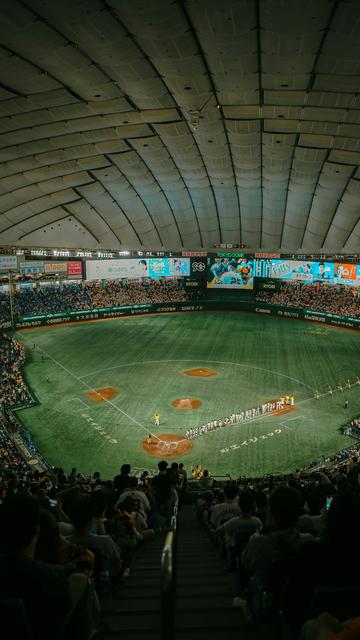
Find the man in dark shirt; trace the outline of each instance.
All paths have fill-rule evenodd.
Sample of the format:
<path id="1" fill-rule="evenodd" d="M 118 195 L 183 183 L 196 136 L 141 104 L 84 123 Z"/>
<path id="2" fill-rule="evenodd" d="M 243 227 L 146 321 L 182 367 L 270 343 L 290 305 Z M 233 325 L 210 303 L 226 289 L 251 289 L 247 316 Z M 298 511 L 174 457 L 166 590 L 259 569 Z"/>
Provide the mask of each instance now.
<path id="1" fill-rule="evenodd" d="M 152 479 L 150 489 L 154 499 L 154 514 L 156 522 L 155 526 L 160 527 L 161 519 L 165 519 L 165 525 L 169 524 L 170 516 L 170 507 L 172 492 L 172 488 L 174 485 L 174 480 L 167 470 L 168 464 L 164 459 L 158 463 L 159 474 Z"/>

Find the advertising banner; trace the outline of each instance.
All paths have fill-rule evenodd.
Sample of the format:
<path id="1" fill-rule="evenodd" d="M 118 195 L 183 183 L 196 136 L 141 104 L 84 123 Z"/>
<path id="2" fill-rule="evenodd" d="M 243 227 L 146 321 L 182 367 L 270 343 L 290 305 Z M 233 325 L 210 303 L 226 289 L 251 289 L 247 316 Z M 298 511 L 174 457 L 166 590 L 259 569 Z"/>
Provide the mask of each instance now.
<path id="1" fill-rule="evenodd" d="M 313 263 L 309 262 L 290 260 L 271 260 L 271 266 L 270 277 L 279 278 L 286 280 L 298 280 L 311 282 L 313 279 Z"/>
<path id="2" fill-rule="evenodd" d="M 273 278 L 286 281 L 302 281 L 307 283 L 320 282 L 331 284 L 341 284 L 351 286 L 360 286 L 360 266 L 353 263 L 340 263 L 317 261 L 312 262 L 280 259 L 262 259 L 254 261 L 254 273 L 255 277 L 268 278 Z"/>
<path id="3" fill-rule="evenodd" d="M 149 277 L 154 279 L 163 277 L 190 276 L 190 258 L 179 257 L 181 258 L 152 258 L 148 259 L 148 273 Z"/>
<path id="4" fill-rule="evenodd" d="M 0 258 L 0 272 L 6 272 L 10 270 L 17 270 L 17 256 L 11 255 L 1 255 Z"/>
<path id="5" fill-rule="evenodd" d="M 83 311 L 60 312 L 55 314 L 21 317 L 15 318 L 15 327 L 19 329 L 27 327 L 65 323 L 106 318 L 114 318 L 123 316 L 140 315 L 152 313 L 191 312 L 216 309 L 244 311 L 251 311 L 257 314 L 277 316 L 289 319 L 309 320 L 313 322 L 335 325 L 360 330 L 360 318 L 351 318 L 299 308 L 290 309 L 276 305 L 268 305 L 257 302 L 247 302 L 241 301 L 235 302 L 212 300 L 202 300 L 198 302 L 181 303 L 181 302 L 154 304 L 148 304 L 87 310 Z"/>
<path id="6" fill-rule="evenodd" d="M 359 265 L 353 264 L 335 263 L 334 276 L 334 282 L 341 284 L 346 284 L 351 286 L 355 286 L 357 278 L 357 266 Z"/>
<path id="7" fill-rule="evenodd" d="M 112 280 L 122 278 L 140 278 L 148 276 L 148 259 L 121 259 L 117 260 L 96 260 L 86 261 L 86 280 Z"/>
<path id="8" fill-rule="evenodd" d="M 45 262 L 44 265 L 44 270 L 46 274 L 65 273 L 67 272 L 67 262 Z"/>
<path id="9" fill-rule="evenodd" d="M 67 263 L 67 274 L 69 278 L 76 277 L 82 278 L 82 262 L 80 261 L 71 261 Z"/>
<path id="10" fill-rule="evenodd" d="M 20 272 L 23 274 L 37 274 L 44 273 L 44 261 L 26 261 L 20 263 Z"/>

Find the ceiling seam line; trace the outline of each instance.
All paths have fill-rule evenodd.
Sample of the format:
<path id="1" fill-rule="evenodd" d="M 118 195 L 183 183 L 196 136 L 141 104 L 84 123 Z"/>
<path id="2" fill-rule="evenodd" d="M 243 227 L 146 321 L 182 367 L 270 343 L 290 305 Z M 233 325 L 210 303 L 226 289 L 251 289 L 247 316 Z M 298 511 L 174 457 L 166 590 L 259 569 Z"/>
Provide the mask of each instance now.
<path id="1" fill-rule="evenodd" d="M 47 226 L 58 223 L 58 222 L 67 218 L 68 218 L 68 215 L 64 215 L 60 217 L 49 223 L 47 223 L 38 227 L 34 229 L 29 232 L 23 234 L 18 237 L 18 240 L 22 240 L 25 237 L 31 234 L 39 231 L 45 227 L 46 226 Z"/>
<path id="2" fill-rule="evenodd" d="M 55 166 L 59 162 L 54 162 L 52 163 L 45 163 L 36 167 L 36 169 L 27 169 L 21 170 L 5 175 L 0 176 L 0 185 L 2 180 L 20 175 L 24 175 L 28 173 L 40 170 L 49 167 Z M 85 156 L 79 157 L 80 162 L 83 158 L 85 160 L 94 157 L 98 156 L 88 155 L 90 156 Z M 109 153 L 117 153 L 119 154 L 128 153 L 132 150 L 128 149 L 128 150 L 120 152 L 113 151 Z M 72 158 L 63 161 L 63 163 L 74 162 L 76 158 Z M 31 158 L 35 156 L 24 156 L 18 159 L 27 158 Z M 103 152 L 99 152 L 100 157 L 106 154 Z M 85 171 L 88 169 L 83 169 L 81 170 Z M 43 155 L 42 153 L 37 155 Z M 4 164 L 8 164 L 6 161 Z M 48 153 L 47 151 L 43 153 Z M 12 160 L 8 162 L 13 162 Z"/>
<path id="3" fill-rule="evenodd" d="M 149 172 L 152 177 L 154 181 L 158 186 L 162 194 L 166 201 L 169 208 L 174 221 L 175 226 L 177 230 L 182 247 L 183 245 L 183 241 L 179 226 L 175 216 L 175 214 L 168 198 L 162 186 L 151 169 L 150 169 L 148 165 L 139 153 L 136 148 L 132 147 L 131 143 L 128 140 L 128 143 L 133 151 L 144 165 Z M 163 148 L 166 148 L 165 144 Z"/>
<path id="4" fill-rule="evenodd" d="M 128 111 L 111 111 L 103 113 L 87 113 L 84 115 L 73 115 L 75 116 L 56 120 L 52 119 L 40 124 L 29 124 L 25 126 L 5 130 L 1 133 L 5 134 L 17 133 L 42 127 L 60 125 L 73 122 L 75 120 L 85 121 L 88 119 L 98 118 L 100 120 L 109 116 L 117 116 L 124 117 L 128 114 L 141 114 L 147 111 L 154 111 L 154 109 L 144 109 L 146 110 Z M 1 121 L 6 119 L 11 120 L 19 116 L 32 113 L 40 114 L 44 112 L 50 112 L 49 108 L 45 107 L 42 109 L 34 110 L 34 111 L 15 114 L 14 116 L 4 115 L 6 116 L 0 116 L 0 127 L 2 122 Z M 154 123 L 143 119 L 136 122 L 129 122 L 128 125 L 120 124 L 110 125 L 114 127 L 129 126 L 135 126 L 155 124 L 160 124 L 160 122 Z M 178 114 L 178 119 L 166 120 L 164 124 L 174 124 L 180 122 L 180 117 Z M 81 129 L 69 132 L 70 133 L 75 133 L 83 130 Z M 174 106 L 170 109 L 178 113 L 178 111 Z M 84 106 L 83 104 L 79 105 L 79 103 L 72 103 L 72 105 Z M 105 100 L 102 102 L 107 102 L 111 100 Z M 104 129 L 108 127 L 100 127 Z M 94 129 L 89 129 L 90 131 Z"/>
<path id="5" fill-rule="evenodd" d="M 316 78 L 316 68 L 320 58 L 327 37 L 332 23 L 341 0 L 335 0 L 331 10 L 330 11 L 326 25 L 323 32 L 311 71 L 310 71 L 308 84 L 306 90 L 307 94 L 311 92 L 313 88 Z"/>
<path id="6" fill-rule="evenodd" d="M 360 221 L 360 216 L 359 216 L 355 223 L 348 234 L 344 243 L 342 247 L 342 249 L 344 249 L 346 245 L 353 233 L 356 227 Z"/>
<path id="7" fill-rule="evenodd" d="M 140 237 L 133 224 L 130 220 L 128 216 L 125 212 L 123 208 L 117 201 L 115 198 L 101 180 L 95 177 L 95 176 L 91 170 L 89 170 L 89 174 L 96 182 L 97 183 L 101 185 L 105 192 L 109 195 L 113 202 L 120 210 L 122 212 L 128 223 L 132 229 L 139 242 L 140 246 L 142 246 L 142 242 Z"/>
<path id="8" fill-rule="evenodd" d="M 0 230 L 0 234 L 2 234 L 6 232 L 12 228 L 20 224 L 37 216 L 52 210 L 62 207 L 62 204 L 60 203 L 44 209 L 31 215 L 21 219 L 21 220 L 14 223 L 10 225 L 4 229 Z M 75 199 L 70 202 L 77 202 L 78 200 L 79 199 Z"/>
<path id="9" fill-rule="evenodd" d="M 36 63 L 27 58 L 21 54 L 11 49 L 4 44 L 0 44 L 0 49 L 2 49 L 12 56 L 19 58 L 23 62 L 33 67 L 42 75 L 48 77 L 59 85 L 56 89 L 62 88 L 66 90 L 69 94 L 76 98 L 79 102 L 84 102 L 83 98 L 72 89 L 69 87 L 62 81 L 56 78 L 52 73 L 47 71 L 41 67 Z"/>
<path id="10" fill-rule="evenodd" d="M 165 144 L 164 147 L 169 155 L 169 156 L 175 167 L 184 186 L 186 190 L 192 206 L 198 230 L 200 240 L 200 244 L 203 249 L 203 245 L 204 247 L 202 236 L 199 220 L 195 206 L 190 191 L 184 178 L 176 162 L 175 161 L 173 156 L 168 147 Z M 156 130 L 155 125 L 154 128 L 156 135 L 158 135 L 163 144 L 163 140 Z M 149 127 L 153 130 L 153 126 Z"/>
<path id="11" fill-rule="evenodd" d="M 117 163 L 112 162 L 111 158 L 109 157 L 105 154 L 105 157 L 111 162 L 111 166 L 116 168 L 119 171 L 122 176 L 134 191 L 136 195 L 140 200 L 148 214 L 150 219 L 159 239 L 160 243 L 163 248 L 164 245 L 161 236 L 156 224 L 154 222 L 153 217 L 148 208 L 142 197 L 138 191 L 134 186 L 128 179 L 126 175 L 116 164 Z"/>
<path id="12" fill-rule="evenodd" d="M 256 0 L 255 7 L 255 22 L 257 49 L 258 84 L 259 98 L 259 104 L 261 108 L 263 105 L 263 99 L 264 95 L 262 81 L 262 54 L 261 31 L 262 29 L 260 15 L 260 1 Z M 260 210 L 260 250 L 263 246 L 263 224 L 264 222 L 263 217 L 264 195 L 264 162 L 263 151 L 264 121 L 260 119 L 260 157 L 261 161 L 260 168 L 260 179 L 261 183 L 260 194 L 261 201 Z"/>
<path id="13" fill-rule="evenodd" d="M 280 236 L 279 249 L 282 245 L 285 223 L 286 219 L 286 213 L 288 201 L 290 184 L 291 180 L 291 176 L 293 168 L 297 146 L 299 139 L 300 134 L 297 134 L 294 143 L 291 158 L 289 169 L 288 179 L 287 183 L 285 200 L 283 217 L 281 234 Z"/>
<path id="14" fill-rule="evenodd" d="M 358 169 L 358 167 L 354 167 L 353 171 L 352 172 L 348 178 L 345 186 L 339 198 L 338 199 L 334 212 L 329 223 L 328 228 L 323 239 L 323 240 L 322 244 L 320 248 L 323 249 L 324 246 L 332 225 L 337 213 L 342 201 L 342 199 L 344 196 L 353 177 Z"/>
<path id="15" fill-rule="evenodd" d="M 0 216 L 5 215 L 17 208 L 19 207 L 23 207 L 28 204 L 47 197 L 62 193 L 63 192 L 69 190 L 74 190 L 75 188 L 76 187 L 72 187 L 68 186 L 70 187 L 63 188 L 57 191 L 52 191 L 52 192 L 48 194 L 44 194 L 36 197 L 35 198 L 27 199 L 26 202 L 18 204 L 3 211 L 0 211 Z"/>
<path id="16" fill-rule="evenodd" d="M 74 214 L 69 208 L 67 204 L 63 205 L 62 206 L 62 207 L 68 214 L 69 215 L 75 218 L 79 224 L 84 227 L 89 234 L 95 239 L 98 244 L 99 245 L 100 245 L 100 241 L 98 237 L 91 231 L 90 227 L 83 222 L 82 221 L 78 214 Z"/>
<path id="17" fill-rule="evenodd" d="M 71 46 L 74 50 L 78 52 L 92 65 L 110 82 L 116 86 L 121 93 L 123 98 L 128 101 L 129 105 L 137 112 L 138 108 L 131 98 L 128 97 L 126 93 L 119 88 L 117 82 L 103 69 L 101 65 L 92 59 L 82 48 L 72 41 L 48 20 L 39 14 L 23 0 L 18 0 L 18 2 L 24 6 L 38 21 L 43 23 L 64 40 L 67 44 L 67 46 Z M 88 100 L 81 98 L 81 102 L 88 102 Z"/>
<path id="18" fill-rule="evenodd" d="M 328 149 L 322 162 L 316 178 L 315 187 L 314 187 L 306 218 L 305 223 L 304 229 L 302 235 L 301 241 L 299 246 L 301 250 L 303 244 L 307 229 L 308 224 L 311 214 L 312 207 L 315 199 L 320 177 L 331 153 L 331 149 Z M 301 148 L 303 147 L 298 147 Z"/>
<path id="19" fill-rule="evenodd" d="M 76 170 L 68 173 L 64 173 L 47 178 L 43 180 L 38 180 L 31 183 L 27 183 L 24 185 L 15 189 L 1 193 L 0 194 L 0 203 L 2 197 L 7 195 L 11 195 L 15 194 L 23 189 L 50 182 L 52 180 L 56 180 L 61 177 L 65 177 L 66 178 L 77 174 L 78 173 L 88 173 L 90 168 L 84 169 L 79 168 Z M 109 166 L 108 164 L 103 166 L 95 167 L 96 171 L 98 169 L 106 168 Z M 0 188 L 1 186 L 1 181 L 9 178 L 10 176 L 0 177 Z M 15 174 L 20 176 L 28 172 L 19 172 Z M 31 170 L 28 171 L 31 172 Z"/>
<path id="20" fill-rule="evenodd" d="M 83 195 L 76 187 L 74 190 L 77 195 L 79 196 L 79 200 L 84 200 L 89 207 L 89 208 L 94 210 L 95 212 L 100 218 L 108 228 L 110 231 L 115 237 L 119 243 L 120 246 L 124 245 L 123 244 L 116 232 L 114 230 L 103 216 L 93 204 L 87 199 L 86 195 Z M 74 201 L 77 202 L 79 201 Z"/>
<path id="21" fill-rule="evenodd" d="M 193 25 L 189 14 L 183 0 L 178 0 L 179 6 L 180 6 L 197 48 L 209 82 L 211 89 L 211 91 L 216 101 L 218 109 L 220 113 L 220 118 L 227 146 L 234 182 L 238 207 L 239 231 L 239 243 L 242 244 L 242 218 L 240 202 L 239 189 L 232 152 L 232 150 L 226 126 L 226 121 L 223 109 L 218 97 L 218 92 L 208 62 L 207 62 L 205 53 Z"/>

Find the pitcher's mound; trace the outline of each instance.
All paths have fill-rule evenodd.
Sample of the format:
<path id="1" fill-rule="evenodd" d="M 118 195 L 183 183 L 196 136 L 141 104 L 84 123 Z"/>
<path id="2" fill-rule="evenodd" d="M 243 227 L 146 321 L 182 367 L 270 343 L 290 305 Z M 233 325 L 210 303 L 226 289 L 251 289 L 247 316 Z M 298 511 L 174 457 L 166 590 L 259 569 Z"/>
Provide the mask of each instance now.
<path id="1" fill-rule="evenodd" d="M 172 401 L 172 403 L 173 407 L 177 409 L 184 410 L 198 409 L 201 405 L 201 402 L 197 399 L 189 398 L 178 398 Z"/>
<path id="2" fill-rule="evenodd" d="M 99 403 L 112 399 L 116 394 L 117 393 L 115 388 L 111 387 L 106 387 L 97 390 L 85 392 L 88 397 L 89 397 L 96 402 Z"/>
<path id="3" fill-rule="evenodd" d="M 186 375 L 195 377 L 210 377 L 216 375 L 216 372 L 212 370 L 205 368 L 196 368 L 188 370 L 182 372 Z"/>
<path id="4" fill-rule="evenodd" d="M 142 442 L 143 449 L 149 454 L 155 457 L 162 458 L 173 458 L 186 455 L 192 450 L 193 445 L 192 441 L 182 436 L 175 434 L 160 434 L 158 436 L 153 435 L 149 443 L 146 438 L 146 440 Z"/>

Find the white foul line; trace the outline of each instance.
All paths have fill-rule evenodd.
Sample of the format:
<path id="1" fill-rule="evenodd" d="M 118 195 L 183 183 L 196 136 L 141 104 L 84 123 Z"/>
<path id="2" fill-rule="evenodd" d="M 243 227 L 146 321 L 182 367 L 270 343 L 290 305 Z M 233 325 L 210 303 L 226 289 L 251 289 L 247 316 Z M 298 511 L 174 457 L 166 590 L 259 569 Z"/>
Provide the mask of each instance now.
<path id="1" fill-rule="evenodd" d="M 38 346 L 37 347 L 38 350 L 45 355 L 50 359 L 58 366 L 62 368 L 67 374 L 71 376 L 81 384 L 89 390 L 94 393 L 98 393 L 95 389 L 80 379 L 77 375 L 73 373 L 62 364 L 45 351 Z M 125 416 L 134 423 L 143 429 L 147 434 L 150 431 L 135 419 L 118 407 L 110 400 L 103 398 L 104 402 L 105 402 L 112 406 L 115 410 L 119 412 Z M 152 436 L 160 442 L 162 442 L 160 438 L 152 433 Z M 88 409 L 87 405 L 84 406 Z"/>

